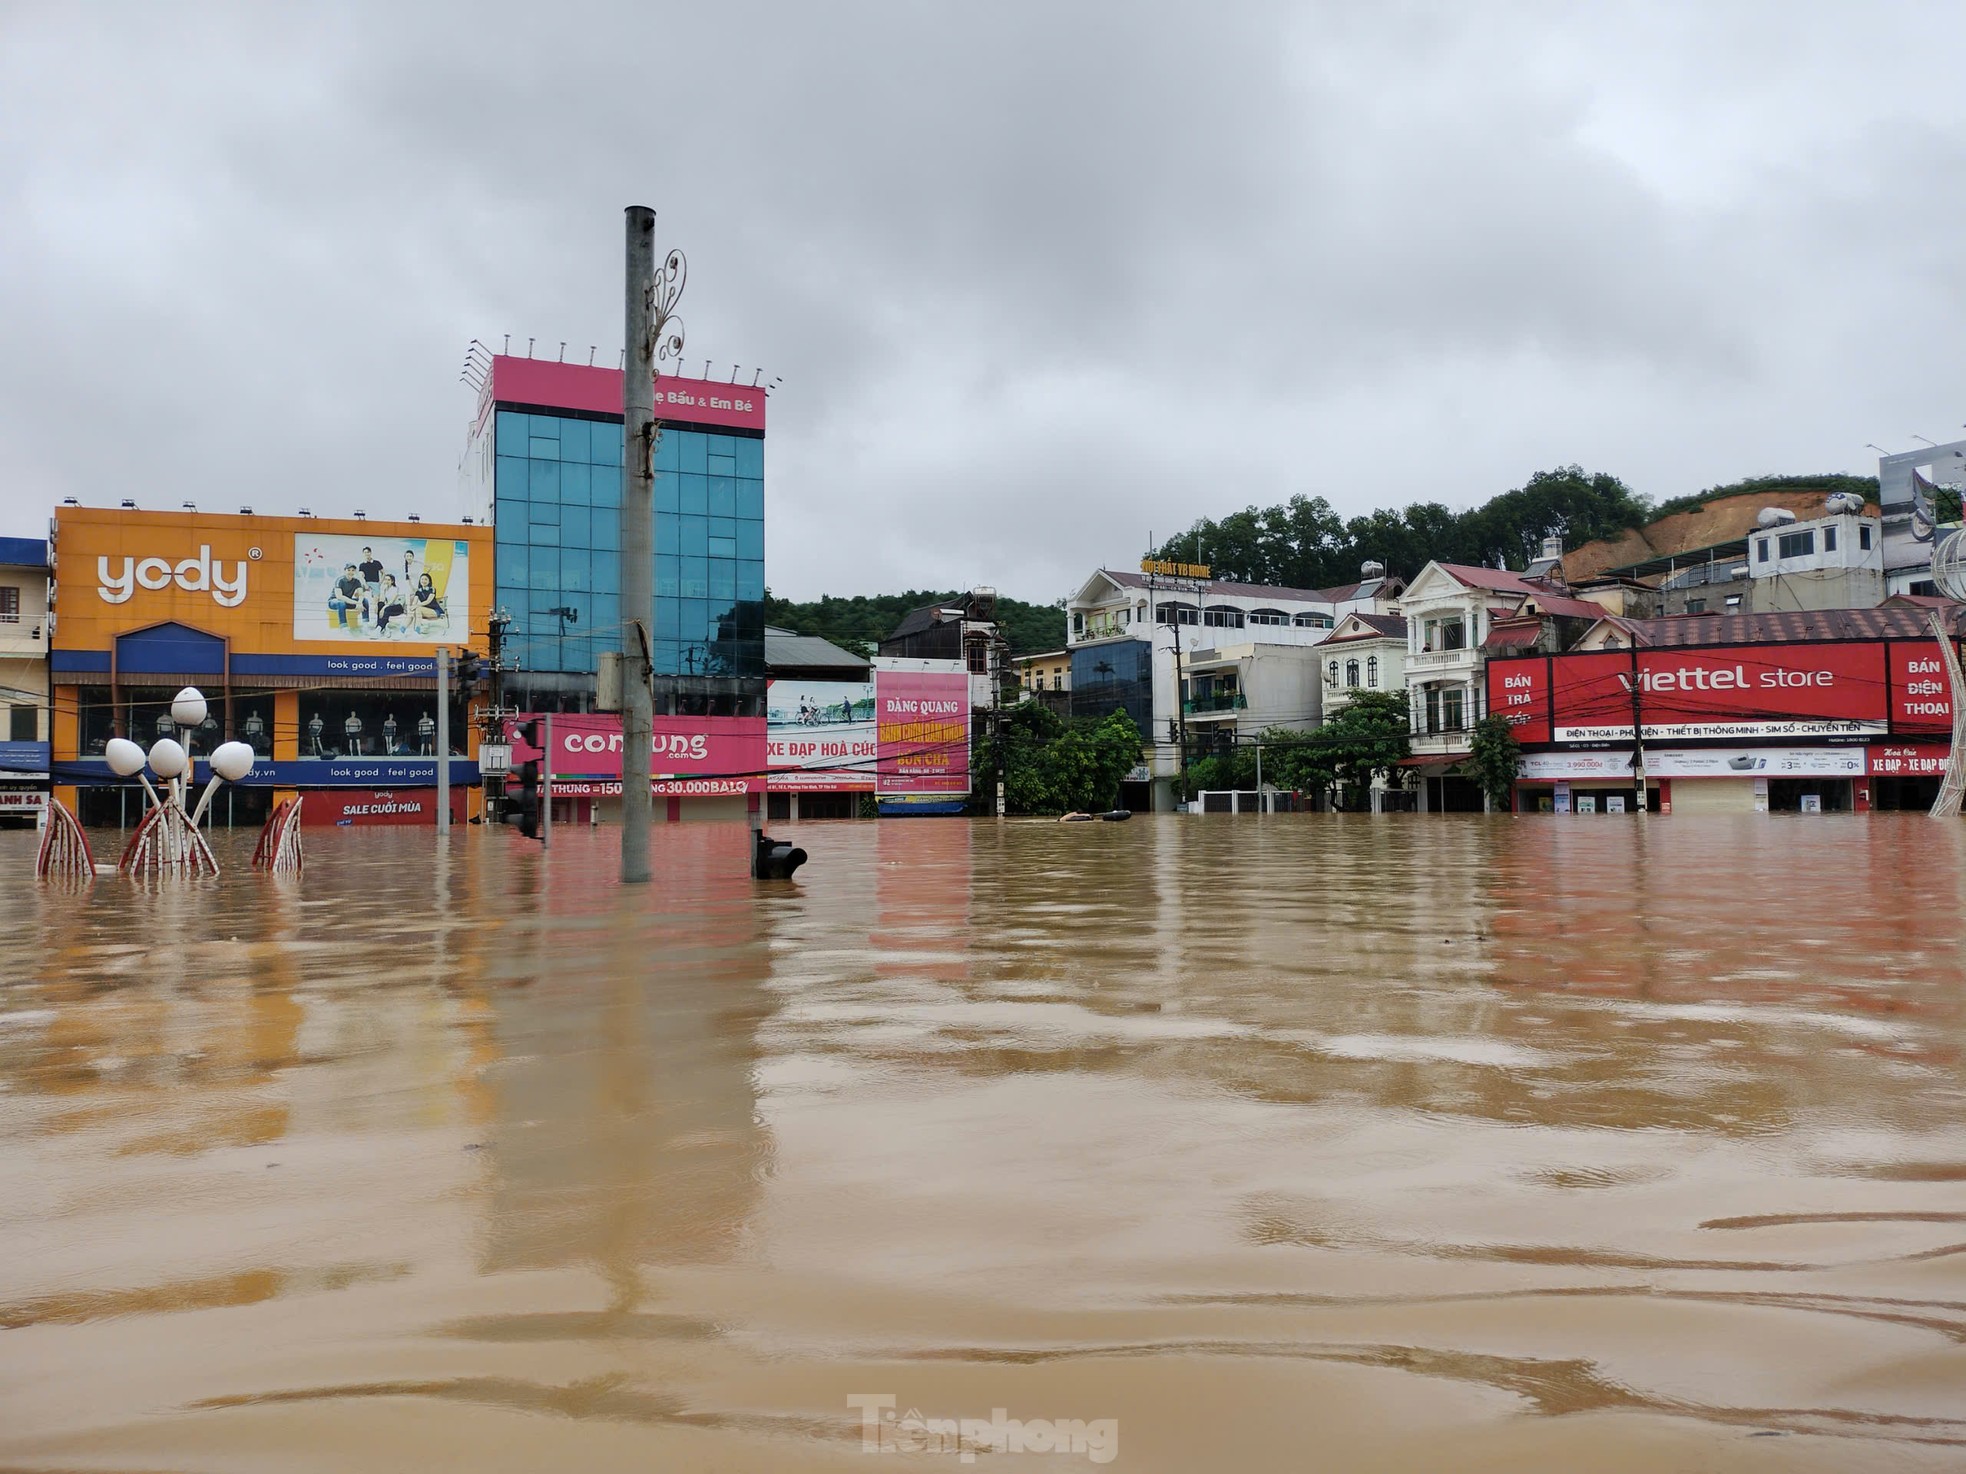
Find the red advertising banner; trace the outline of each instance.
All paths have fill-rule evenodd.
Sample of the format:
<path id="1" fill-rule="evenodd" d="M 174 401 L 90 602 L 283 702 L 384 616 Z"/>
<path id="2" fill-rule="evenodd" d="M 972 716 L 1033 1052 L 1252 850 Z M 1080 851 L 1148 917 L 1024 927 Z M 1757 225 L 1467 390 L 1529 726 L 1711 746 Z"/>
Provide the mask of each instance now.
<path id="1" fill-rule="evenodd" d="M 1678 649 L 1607 651 L 1553 657 L 1554 740 L 1560 743 L 1630 739 L 1636 718 L 1647 741 L 1885 735 L 1892 709 L 1883 644 L 1879 641 Z"/>
<path id="2" fill-rule="evenodd" d="M 1950 746 L 1946 743 L 1904 743 L 1900 744 L 1873 744 L 1868 749 L 1868 774 L 1875 777 L 1896 776 L 1942 777 Z"/>
<path id="3" fill-rule="evenodd" d="M 1510 723 L 1518 743 L 1545 743 L 1551 741 L 1551 725 L 1549 717 L 1549 664 L 1544 656 L 1530 658 L 1492 659 L 1487 663 L 1488 711 Z"/>
<path id="4" fill-rule="evenodd" d="M 368 827 L 372 826 L 435 825 L 437 813 L 437 789 L 431 788 L 385 790 L 309 790 L 300 808 L 303 826 Z M 466 789 L 454 785 L 451 793 L 453 822 L 463 822 L 466 811 Z"/>
<path id="5" fill-rule="evenodd" d="M 969 790 L 969 678 L 965 672 L 905 672 L 881 670 L 877 675 L 876 694 L 878 769 L 877 791 L 883 795 L 914 794 L 966 794 Z"/>
<path id="6" fill-rule="evenodd" d="M 651 767 L 653 792 L 667 796 L 691 796 L 761 792 L 765 791 L 766 729 L 762 718 L 659 716 L 654 717 Z M 553 778 L 613 780 L 617 792 L 622 770 L 622 731 L 618 714 L 553 714 L 553 755 L 550 770 Z M 511 725 L 513 766 L 540 757 L 539 751 L 517 739 L 517 721 Z"/>
<path id="7" fill-rule="evenodd" d="M 1889 645 L 1892 701 L 1892 732 L 1951 731 L 1952 709 L 1943 656 L 1936 641 L 1896 641 Z"/>
<path id="8" fill-rule="evenodd" d="M 624 373 L 618 369 L 495 355 L 492 367 L 491 399 L 502 403 L 583 410 L 619 417 L 623 406 Z M 763 388 L 664 375 L 656 379 L 654 405 L 656 419 L 666 423 L 740 428 L 764 432 L 767 400 Z"/>

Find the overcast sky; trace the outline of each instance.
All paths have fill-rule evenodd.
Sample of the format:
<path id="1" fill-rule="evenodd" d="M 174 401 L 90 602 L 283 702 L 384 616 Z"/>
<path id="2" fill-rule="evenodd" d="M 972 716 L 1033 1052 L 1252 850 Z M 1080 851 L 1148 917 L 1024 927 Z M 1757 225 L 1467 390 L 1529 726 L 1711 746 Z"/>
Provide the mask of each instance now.
<path id="1" fill-rule="evenodd" d="M 767 553 L 773 591 L 801 597 L 981 583 L 1045 601 L 1201 516 L 1318 493 L 1346 513 L 1427 498 L 1463 507 L 1573 460 L 1660 499 L 1756 472 L 1874 471 L 1873 451 L 1953 436 L 1966 413 L 1958 346 L 1966 339 L 1966 9 L 1954 4 L 1193 5 L 1032 3 L 418 4 L 217 7 L 0 2 L 0 532 L 38 533 L 60 497 L 158 507 L 463 512 L 455 472 L 474 395 L 456 380 L 470 338 L 617 361 L 623 205 L 654 205 L 660 243 L 686 249 L 689 360 L 783 376 L 769 407 Z"/>

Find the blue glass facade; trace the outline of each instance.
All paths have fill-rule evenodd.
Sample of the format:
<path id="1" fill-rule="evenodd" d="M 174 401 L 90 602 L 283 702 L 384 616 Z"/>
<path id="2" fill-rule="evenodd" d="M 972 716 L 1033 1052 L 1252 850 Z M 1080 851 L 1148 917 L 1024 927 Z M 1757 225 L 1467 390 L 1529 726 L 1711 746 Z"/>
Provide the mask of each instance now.
<path id="1" fill-rule="evenodd" d="M 511 614 L 510 649 L 527 671 L 592 674 L 597 651 L 621 648 L 619 517 L 622 482 L 622 425 L 617 421 L 500 408 L 496 413 L 494 478 L 497 602 Z M 755 437 L 671 428 L 662 431 L 655 458 L 653 662 L 658 676 L 762 679 L 764 570 L 763 441 Z"/>

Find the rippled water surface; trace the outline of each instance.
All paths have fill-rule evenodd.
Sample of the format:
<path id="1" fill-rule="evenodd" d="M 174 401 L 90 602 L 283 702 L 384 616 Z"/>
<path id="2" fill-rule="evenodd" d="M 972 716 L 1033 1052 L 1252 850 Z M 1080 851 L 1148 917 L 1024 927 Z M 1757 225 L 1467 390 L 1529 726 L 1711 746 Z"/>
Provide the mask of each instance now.
<path id="1" fill-rule="evenodd" d="M 1767 816 L 1736 819 L 1162 818 L 1111 826 L 921 820 L 792 828 L 815 857 L 791 887 L 745 880 L 742 829 L 661 827 L 654 888 L 618 889 L 613 833 L 559 829 L 550 858 L 506 833 L 463 832 L 441 860 L 424 832 L 310 832 L 307 875 L 289 886 L 250 876 L 240 836 L 222 882 L 148 890 L 110 879 L 81 894 L 34 885 L 31 836 L 0 834 L 0 1469 L 867 1469 L 959 1466 L 956 1453 L 891 1453 L 941 1434 L 901 1420 L 863 1447 L 868 1396 L 928 1419 L 1082 1420 L 1098 1443 L 982 1460 L 1016 1468 L 1436 1470 L 1920 1469 L 1966 1467 L 1966 1075 L 1961 953 L 1966 837 L 1916 816 Z"/>

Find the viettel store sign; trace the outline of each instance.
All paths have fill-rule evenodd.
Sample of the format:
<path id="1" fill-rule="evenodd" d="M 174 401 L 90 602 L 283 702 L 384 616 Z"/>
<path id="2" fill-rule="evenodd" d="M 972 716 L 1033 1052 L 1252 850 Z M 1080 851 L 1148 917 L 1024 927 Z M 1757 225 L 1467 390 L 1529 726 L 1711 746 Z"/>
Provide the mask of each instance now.
<path id="1" fill-rule="evenodd" d="M 1522 742 L 1628 742 L 1637 723 L 1647 741 L 1879 736 L 1888 732 L 1894 708 L 1884 641 L 1607 651 L 1489 662 L 1486 673 L 1490 710 L 1511 719 Z"/>

